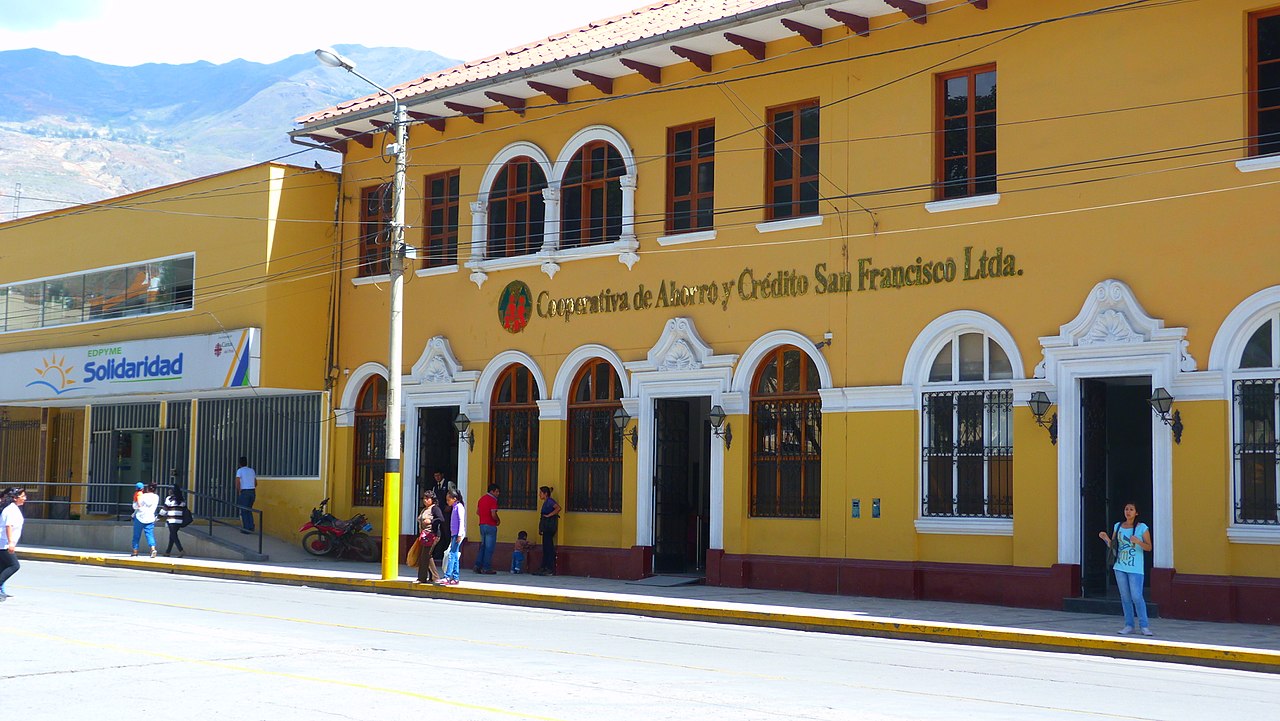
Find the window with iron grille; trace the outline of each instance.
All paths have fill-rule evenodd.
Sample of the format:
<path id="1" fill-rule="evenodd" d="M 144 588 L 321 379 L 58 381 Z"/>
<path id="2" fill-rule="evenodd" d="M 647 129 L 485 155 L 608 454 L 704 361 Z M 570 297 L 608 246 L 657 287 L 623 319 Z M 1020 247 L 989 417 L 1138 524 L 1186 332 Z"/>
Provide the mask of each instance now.
<path id="1" fill-rule="evenodd" d="M 535 160 L 526 156 L 520 156 L 505 163 L 494 180 L 489 195 L 487 258 L 519 257 L 540 251 L 543 243 L 545 212 L 543 192 L 547 185 L 545 173 Z"/>
<path id="2" fill-rule="evenodd" d="M 393 197 L 391 184 L 383 184 L 362 190 L 360 228 L 358 276 L 384 275 L 389 273 L 390 241 L 389 236 L 393 210 Z"/>
<path id="3" fill-rule="evenodd" d="M 1250 88 L 1249 101 L 1250 141 L 1249 145 L 1250 155 L 1261 156 L 1280 152 L 1280 7 L 1252 14 L 1249 21 L 1249 70 Z"/>
<path id="4" fill-rule="evenodd" d="M 766 220 L 772 220 L 819 215 L 820 106 L 817 99 L 767 109 L 768 129 L 766 167 L 767 179 Z"/>
<path id="5" fill-rule="evenodd" d="M 942 74 L 937 77 L 937 100 L 936 141 L 938 200 L 990 194 L 996 193 L 996 123 L 996 70 L 994 64 Z"/>
<path id="6" fill-rule="evenodd" d="M 621 406 L 622 386 L 613 366 L 603 359 L 596 359 L 586 364 L 579 372 L 572 387 L 568 409 L 569 433 L 567 456 L 567 507 L 575 511 L 620 513 L 622 509 L 622 433 L 613 422 L 613 415 Z"/>
<path id="7" fill-rule="evenodd" d="M 537 384 L 530 371 L 521 364 L 513 364 L 502 371 L 497 381 L 491 406 L 491 427 L 490 482 L 498 484 L 505 507 L 519 510 L 534 510 L 537 506 L 539 423 L 538 409 L 536 403 L 539 398 Z"/>
<path id="8" fill-rule="evenodd" d="M 621 156 L 614 146 L 604 141 L 593 141 L 580 148 L 569 161 L 561 181 L 560 230 L 560 247 L 570 248 L 611 242 L 620 238 L 622 225 L 622 193 L 619 179 L 627 172 Z"/>
<path id="9" fill-rule="evenodd" d="M 820 517 L 822 425 L 819 376 L 813 362 L 806 353 L 792 346 L 784 346 L 770 352 L 763 361 L 752 386 L 751 407 L 751 472 L 750 515 L 754 517 L 814 518 Z"/>
<path id="10" fill-rule="evenodd" d="M 355 435 L 353 485 L 353 506 L 382 506 L 384 501 L 383 485 L 385 468 L 386 446 L 387 382 L 380 375 L 367 380 L 362 388 L 356 405 L 354 423 Z"/>
<path id="11" fill-rule="evenodd" d="M 1245 345 L 1234 381 L 1234 460 L 1236 480 L 1234 521 L 1239 524 L 1280 526 L 1280 443 L 1277 439 L 1277 425 L 1280 420 L 1280 313 L 1274 313 L 1254 329 Z"/>
<path id="12" fill-rule="evenodd" d="M 429 268 L 454 265 L 458 262 L 457 253 L 459 210 L 459 170 L 455 169 L 427 176 L 424 181 L 426 192 L 424 211 L 424 240 L 425 266 Z"/>
<path id="13" fill-rule="evenodd" d="M 714 186 L 715 130 L 714 119 L 668 128 L 667 210 L 666 233 L 673 234 L 712 229 L 714 225 Z"/>
<path id="14" fill-rule="evenodd" d="M 954 335 L 935 356 L 926 387 L 936 386 L 923 394 L 922 403 L 922 517 L 943 517 L 1011 518 L 1013 509 L 1012 461 L 1012 388 L 992 387 L 996 382 L 1012 380 L 1012 366 L 1005 351 L 994 340 L 979 332 L 965 332 Z"/>

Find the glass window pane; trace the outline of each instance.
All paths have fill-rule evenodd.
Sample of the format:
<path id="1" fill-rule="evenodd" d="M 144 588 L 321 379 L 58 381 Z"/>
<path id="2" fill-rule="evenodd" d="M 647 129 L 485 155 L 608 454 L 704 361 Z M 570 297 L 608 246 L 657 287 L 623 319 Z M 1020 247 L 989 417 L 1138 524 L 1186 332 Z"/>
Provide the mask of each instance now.
<path id="1" fill-rule="evenodd" d="M 809 216 L 818 215 L 819 210 L 818 197 L 818 182 L 815 180 L 801 183 L 799 190 L 800 190 L 799 214 L 803 216 Z"/>
<path id="2" fill-rule="evenodd" d="M 820 146 L 816 144 L 802 146 L 800 155 L 801 159 L 800 177 L 813 176 L 819 174 L 819 156 Z"/>
<path id="3" fill-rule="evenodd" d="M 770 359 L 763 368 L 760 374 L 756 390 L 760 394 L 772 394 L 777 393 L 778 389 L 777 374 L 777 358 L 775 353 Z"/>
<path id="4" fill-rule="evenodd" d="M 1280 109 L 1263 112 L 1258 114 L 1258 131 L 1257 146 L 1259 155 L 1280 152 Z"/>
<path id="5" fill-rule="evenodd" d="M 774 152 L 774 165 L 773 180 L 777 181 L 791 179 L 793 174 L 792 167 L 792 159 L 793 155 L 791 151 L 786 149 L 781 149 Z"/>
<path id="6" fill-rule="evenodd" d="M 944 140 L 943 147 L 944 157 L 964 156 L 968 151 L 968 122 L 965 117 L 947 119 L 944 124 Z"/>
<path id="7" fill-rule="evenodd" d="M 974 112 L 993 111 L 996 107 L 996 73 L 992 71 L 977 74 L 975 82 Z"/>
<path id="8" fill-rule="evenodd" d="M 975 117 L 975 145 L 974 150 L 979 153 L 996 151 L 996 129 L 997 122 L 996 113 L 991 113 L 984 113 Z"/>
<path id="9" fill-rule="evenodd" d="M 794 140 L 793 129 L 794 131 L 793 111 L 785 111 L 775 114 L 772 127 L 775 137 L 775 142 L 780 143 L 789 143 Z"/>
<path id="10" fill-rule="evenodd" d="M 45 282 L 43 305 L 44 309 L 43 326 L 62 325 L 79 322 L 83 319 L 84 291 L 84 276 L 75 276 L 71 277 Z"/>
<path id="11" fill-rule="evenodd" d="M 988 339 L 989 359 L 989 380 L 1004 380 L 1013 378 L 1011 363 L 1003 348 L 992 339 Z"/>
<path id="12" fill-rule="evenodd" d="M 1274 15 L 1269 17 L 1259 19 L 1257 23 L 1257 42 L 1258 54 L 1257 61 L 1262 62 L 1280 59 L 1280 15 Z"/>
<path id="13" fill-rule="evenodd" d="M 944 180 L 945 185 L 943 191 L 945 197 L 955 197 L 968 195 L 968 170 L 969 166 L 967 158 L 963 157 L 946 161 L 944 168 L 945 173 Z"/>
<path id="14" fill-rule="evenodd" d="M 792 187 L 787 185 L 773 187 L 773 214 L 775 218 L 791 217 L 793 215 L 792 202 Z"/>
<path id="15" fill-rule="evenodd" d="M 787 393 L 793 393 L 801 391 L 801 353 L 797 350 L 787 350 L 782 353 L 783 361 L 783 373 L 782 392 Z"/>
<path id="16" fill-rule="evenodd" d="M 89 318 L 108 317 L 118 317 L 118 307 L 126 300 L 126 272 L 123 268 L 113 270 L 103 271 L 87 274 L 85 280 L 85 294 Z"/>
<path id="17" fill-rule="evenodd" d="M 715 136 L 714 125 L 709 125 L 698 129 L 698 155 L 703 156 L 709 156 L 714 154 Z"/>
<path id="18" fill-rule="evenodd" d="M 949 79 L 945 81 L 945 114 L 949 116 L 962 115 L 968 112 L 968 76 L 962 76 Z"/>
<path id="19" fill-rule="evenodd" d="M 1272 355 L 1272 320 L 1268 320 L 1254 332 L 1246 344 L 1240 365 L 1241 368 L 1269 368 L 1275 365 Z"/>
<path id="20" fill-rule="evenodd" d="M 697 224 L 699 228 L 710 228 L 714 226 L 714 216 L 713 199 L 710 197 L 704 197 L 699 199 L 698 203 L 697 218 Z"/>
<path id="21" fill-rule="evenodd" d="M 673 154 L 674 160 L 678 162 L 687 161 L 692 158 L 692 131 L 688 130 L 684 130 L 674 133 L 673 142 Z"/>
<path id="22" fill-rule="evenodd" d="M 1280 107 L 1280 61 L 1269 64 L 1258 66 L 1257 73 L 1258 91 L 1256 108 L 1271 108 Z"/>
<path id="23" fill-rule="evenodd" d="M 820 120 L 820 108 L 817 106 L 803 108 L 800 112 L 801 128 L 800 139 L 805 140 L 809 140 L 818 139 L 820 135 L 819 118 Z"/>
<path id="24" fill-rule="evenodd" d="M 675 196 L 685 196 L 691 193 L 692 185 L 692 170 L 691 166 L 686 165 L 674 167 L 673 175 L 673 187 L 672 191 Z"/>
<path id="25" fill-rule="evenodd" d="M 952 342 L 948 341 L 947 343 L 935 358 L 932 364 L 928 378 L 929 382 L 944 382 L 952 380 Z"/>
<path id="26" fill-rule="evenodd" d="M 710 162 L 698 164 L 697 175 L 697 190 L 701 193 L 709 193 L 713 192 L 714 184 L 714 163 Z"/>
<path id="27" fill-rule="evenodd" d="M 984 380 L 984 359 L 983 336 L 979 333 L 965 333 L 960 336 L 959 343 L 959 381 L 979 381 Z"/>
<path id="28" fill-rule="evenodd" d="M 685 230 L 690 228 L 692 209 L 691 201 L 685 200 L 683 201 L 678 201 L 673 204 L 673 215 L 672 222 L 674 230 Z"/>
<path id="29" fill-rule="evenodd" d="M 976 168 L 974 189 L 976 194 L 981 195 L 995 193 L 997 180 L 996 169 L 996 153 L 990 153 L 977 156 L 975 160 Z"/>

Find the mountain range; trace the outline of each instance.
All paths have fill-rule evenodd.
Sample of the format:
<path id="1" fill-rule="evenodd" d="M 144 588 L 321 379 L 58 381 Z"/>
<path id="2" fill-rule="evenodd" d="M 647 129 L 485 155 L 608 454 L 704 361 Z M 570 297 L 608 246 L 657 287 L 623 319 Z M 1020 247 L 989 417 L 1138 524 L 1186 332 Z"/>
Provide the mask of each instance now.
<path id="1" fill-rule="evenodd" d="M 121 67 L 37 49 L 0 51 L 0 221 L 99 200 L 272 159 L 300 165 L 336 165 L 336 153 L 308 150 L 290 142 L 287 133 L 296 117 L 370 92 L 369 86 L 351 74 L 319 64 L 310 52 L 268 64 L 237 60 L 226 63 L 155 64 Z M 355 62 L 362 73 L 390 86 L 458 63 L 429 51 L 342 45 L 334 48 Z"/>

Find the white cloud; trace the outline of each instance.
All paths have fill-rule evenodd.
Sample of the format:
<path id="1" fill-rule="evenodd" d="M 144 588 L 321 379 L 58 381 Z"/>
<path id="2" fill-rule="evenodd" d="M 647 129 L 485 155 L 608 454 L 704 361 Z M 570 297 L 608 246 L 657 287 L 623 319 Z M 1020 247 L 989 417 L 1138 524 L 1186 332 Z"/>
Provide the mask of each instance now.
<path id="1" fill-rule="evenodd" d="M 451 58 L 473 59 L 641 6 L 643 0 L 482 0 L 458 3 L 447 0 L 406 0 L 384 3 L 319 0 L 303 3 L 284 3 L 271 0 L 221 0 L 216 3 L 176 3 L 171 0 L 103 0 L 97 15 L 61 18 L 50 27 L 23 31 L 0 28 L 0 50 L 35 47 L 115 65 L 134 65 L 151 62 L 182 63 L 204 60 L 220 64 L 236 58 L 270 63 L 321 46 L 349 43 L 371 46 L 392 46 L 434 51 Z"/>

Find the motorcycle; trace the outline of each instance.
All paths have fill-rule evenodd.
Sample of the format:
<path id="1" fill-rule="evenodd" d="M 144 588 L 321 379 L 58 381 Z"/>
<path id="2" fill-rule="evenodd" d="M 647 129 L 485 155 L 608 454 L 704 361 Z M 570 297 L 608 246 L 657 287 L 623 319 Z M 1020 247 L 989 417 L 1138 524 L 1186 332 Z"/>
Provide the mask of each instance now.
<path id="1" fill-rule="evenodd" d="M 360 561 L 374 561 L 377 556 L 376 546 L 373 540 L 368 534 L 374 528 L 367 521 L 365 514 L 359 513 L 346 521 L 341 520 L 326 511 L 330 499 L 326 498 L 312 510 L 310 520 L 299 529 L 299 533 L 304 533 L 300 543 L 305 551 L 316 556 L 332 555 L 340 558 L 349 551 Z"/>

